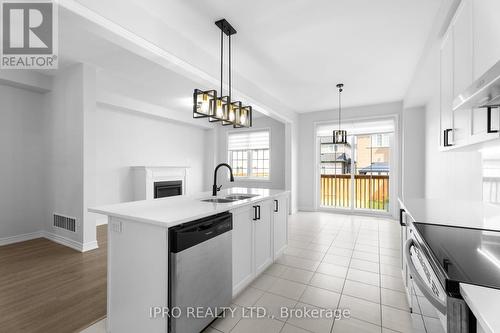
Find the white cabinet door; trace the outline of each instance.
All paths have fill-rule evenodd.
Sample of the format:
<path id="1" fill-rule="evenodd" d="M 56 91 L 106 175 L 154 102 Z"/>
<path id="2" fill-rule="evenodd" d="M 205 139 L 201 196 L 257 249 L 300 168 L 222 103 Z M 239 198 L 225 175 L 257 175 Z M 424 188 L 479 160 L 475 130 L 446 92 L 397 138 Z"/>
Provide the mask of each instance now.
<path id="1" fill-rule="evenodd" d="M 441 103 L 440 108 L 440 124 L 441 122 L 440 130 L 440 146 L 445 148 L 453 143 L 453 112 L 452 110 L 453 94 L 453 41 L 451 29 L 444 38 L 440 50 L 440 99 Z"/>
<path id="2" fill-rule="evenodd" d="M 266 200 L 254 204 L 258 210 L 258 217 L 253 221 L 254 229 L 254 247 L 255 269 L 257 276 L 271 264 L 273 259 L 272 246 L 272 219 L 271 215 L 272 209 L 272 200 Z"/>
<path id="3" fill-rule="evenodd" d="M 473 38 L 472 15 L 472 0 L 463 0 L 457 11 L 452 23 L 453 39 L 453 98 L 457 96 L 470 86 L 473 81 Z M 471 133 L 470 121 L 471 113 L 471 109 L 461 109 L 453 112 L 453 144 L 458 146 L 467 144 Z"/>
<path id="4" fill-rule="evenodd" d="M 232 245 L 232 250 L 233 292 L 233 296 L 247 285 L 254 278 L 253 251 L 253 223 L 251 219 L 251 214 L 253 214 L 253 208 L 250 206 L 232 210 L 233 216 Z"/>
<path id="5" fill-rule="evenodd" d="M 499 17 L 500 11 L 500 0 L 473 0 L 473 27 L 474 49 L 474 79 L 478 78 L 500 60 L 500 21 Z"/>
<path id="6" fill-rule="evenodd" d="M 473 42 L 473 79 L 476 80 L 495 64 L 500 60 L 500 21 L 499 17 L 500 9 L 500 1 L 496 0 L 472 0 Z M 471 120 L 471 143 L 482 142 L 500 137 L 498 133 L 488 133 L 488 109 L 476 109 L 472 111 Z M 498 109 L 491 112 L 491 129 L 498 129 L 499 123 Z"/>
<path id="7" fill-rule="evenodd" d="M 276 260 L 283 252 L 287 244 L 288 240 L 288 228 L 287 224 L 288 212 L 288 196 L 281 196 L 274 199 L 273 216 L 273 245 L 274 259 Z"/>

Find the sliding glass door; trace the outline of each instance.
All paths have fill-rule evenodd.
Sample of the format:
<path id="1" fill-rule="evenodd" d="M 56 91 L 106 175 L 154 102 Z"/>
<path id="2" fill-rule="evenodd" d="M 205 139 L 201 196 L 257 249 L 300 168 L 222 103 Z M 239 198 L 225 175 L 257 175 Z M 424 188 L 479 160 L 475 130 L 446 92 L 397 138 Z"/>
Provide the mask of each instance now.
<path id="1" fill-rule="evenodd" d="M 356 134 L 348 136 L 348 145 L 334 145 L 331 136 L 319 136 L 319 174 L 320 178 L 319 185 L 319 203 L 320 207 L 365 211 L 389 212 L 390 161 L 391 151 L 392 133 L 376 133 L 374 134 Z"/>
<path id="2" fill-rule="evenodd" d="M 344 145 L 334 145 L 332 137 L 320 137 L 320 169 L 321 205 L 326 206 L 340 208 L 351 208 L 351 172 L 352 168 L 351 155 L 352 153 L 350 144 Z M 348 137 L 348 142 L 352 141 L 352 137 Z"/>
<path id="3" fill-rule="evenodd" d="M 390 144 L 391 134 L 387 133 L 373 134 L 355 136 L 355 160 L 354 185 L 355 200 L 354 209 L 362 210 L 389 211 L 389 188 L 390 166 Z"/>

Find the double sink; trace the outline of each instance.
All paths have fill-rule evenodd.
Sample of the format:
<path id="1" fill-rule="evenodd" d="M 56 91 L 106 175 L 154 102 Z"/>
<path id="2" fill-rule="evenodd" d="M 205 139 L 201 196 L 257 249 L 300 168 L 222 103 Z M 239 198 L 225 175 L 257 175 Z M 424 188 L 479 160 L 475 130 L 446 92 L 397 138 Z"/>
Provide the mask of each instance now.
<path id="1" fill-rule="evenodd" d="M 237 201 L 244 200 L 258 196 L 257 194 L 231 194 L 233 195 L 229 195 L 222 198 L 214 198 L 202 199 L 201 201 L 205 202 L 220 203 L 229 203 Z"/>

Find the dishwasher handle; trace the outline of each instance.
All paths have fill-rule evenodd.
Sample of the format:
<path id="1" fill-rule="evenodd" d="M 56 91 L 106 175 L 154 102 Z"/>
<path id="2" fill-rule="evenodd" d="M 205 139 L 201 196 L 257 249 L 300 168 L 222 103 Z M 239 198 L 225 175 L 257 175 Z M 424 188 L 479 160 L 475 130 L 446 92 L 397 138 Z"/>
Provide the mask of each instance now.
<path id="1" fill-rule="evenodd" d="M 437 297 L 424 281 L 421 276 L 418 272 L 412 260 L 411 255 L 411 247 L 416 245 L 414 239 L 410 237 L 407 241 L 404 247 L 403 252 L 406 262 L 408 269 L 413 280 L 419 288 L 422 293 L 425 297 L 437 310 L 443 314 L 447 314 L 447 304 Z"/>

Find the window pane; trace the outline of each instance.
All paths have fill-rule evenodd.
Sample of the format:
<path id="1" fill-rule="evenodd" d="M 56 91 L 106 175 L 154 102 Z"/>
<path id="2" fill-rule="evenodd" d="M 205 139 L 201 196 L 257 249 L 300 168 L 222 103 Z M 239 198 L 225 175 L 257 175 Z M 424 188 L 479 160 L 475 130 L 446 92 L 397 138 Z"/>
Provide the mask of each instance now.
<path id="1" fill-rule="evenodd" d="M 257 149 L 252 151 L 252 167 L 251 165 L 252 172 L 251 176 L 261 178 L 269 178 L 269 149 Z"/>
<path id="2" fill-rule="evenodd" d="M 233 167 L 233 173 L 235 177 L 245 177 L 268 178 L 269 176 L 270 164 L 269 143 L 269 131 L 259 130 L 261 131 L 253 131 L 229 133 L 228 138 L 228 163 Z"/>
<path id="3" fill-rule="evenodd" d="M 228 161 L 231 166 L 232 166 L 233 170 L 233 175 L 236 177 L 244 177 L 248 175 L 247 166 L 247 156 L 246 151 L 229 151 L 228 155 Z"/>

